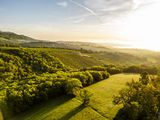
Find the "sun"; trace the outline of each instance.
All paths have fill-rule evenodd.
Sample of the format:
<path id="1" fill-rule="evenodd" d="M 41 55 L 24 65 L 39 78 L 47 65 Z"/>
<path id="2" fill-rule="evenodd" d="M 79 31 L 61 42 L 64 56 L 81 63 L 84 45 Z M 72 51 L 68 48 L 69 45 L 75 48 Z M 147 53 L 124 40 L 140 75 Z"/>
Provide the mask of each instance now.
<path id="1" fill-rule="evenodd" d="M 133 47 L 145 49 L 157 50 L 160 51 L 160 13 L 159 15 L 160 7 L 160 1 L 149 5 L 143 6 L 130 14 L 125 20 L 124 24 L 121 27 L 121 33 L 128 39 L 132 41 L 132 43 L 131 41 Z"/>

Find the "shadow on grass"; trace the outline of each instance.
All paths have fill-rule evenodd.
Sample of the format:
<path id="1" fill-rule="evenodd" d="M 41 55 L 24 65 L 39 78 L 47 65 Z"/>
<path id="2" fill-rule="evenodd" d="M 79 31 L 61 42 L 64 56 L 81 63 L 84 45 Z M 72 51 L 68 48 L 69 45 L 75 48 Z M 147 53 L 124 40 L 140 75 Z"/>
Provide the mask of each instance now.
<path id="1" fill-rule="evenodd" d="M 18 115 L 16 115 L 11 119 L 14 120 L 21 120 L 25 118 L 26 119 L 30 118 L 31 116 L 31 119 L 34 115 L 34 119 L 37 115 L 37 117 L 45 114 L 49 112 L 54 109 L 55 109 L 62 104 L 63 104 L 68 101 L 72 99 L 71 97 L 65 96 L 60 96 L 62 97 L 58 97 L 54 99 L 50 100 L 49 100 L 46 102 L 44 102 L 40 104 L 33 107 L 27 111 L 22 113 Z"/>
<path id="2" fill-rule="evenodd" d="M 58 120 L 68 120 L 73 116 L 80 112 L 81 111 L 86 107 L 82 105 L 79 106 L 71 111 L 61 118 Z"/>

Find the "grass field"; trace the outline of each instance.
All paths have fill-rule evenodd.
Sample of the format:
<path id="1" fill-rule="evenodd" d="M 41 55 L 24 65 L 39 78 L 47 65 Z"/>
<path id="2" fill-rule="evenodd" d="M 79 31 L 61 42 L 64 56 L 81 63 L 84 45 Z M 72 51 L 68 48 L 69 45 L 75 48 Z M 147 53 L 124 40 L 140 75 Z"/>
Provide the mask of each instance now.
<path id="1" fill-rule="evenodd" d="M 111 120 L 115 115 L 120 108 L 122 106 L 114 106 L 112 103 L 113 98 L 112 100 L 113 95 L 118 93 L 118 91 L 125 87 L 126 82 L 131 81 L 133 77 L 136 81 L 139 77 L 139 75 L 133 74 L 118 74 L 112 76 L 108 79 L 102 81 L 85 88 L 86 89 L 93 93 L 89 107 L 85 107 L 81 106 L 81 102 L 75 98 L 70 98 L 66 96 L 63 96 L 50 101 L 44 104 L 42 104 L 33 108 L 33 109 L 15 117 L 15 118 L 11 120 L 69 120 L 67 119 L 74 120 Z"/>
<path id="2" fill-rule="evenodd" d="M 117 106 L 113 105 L 112 100 L 113 102 L 113 95 L 118 94 L 118 93 L 121 89 L 125 87 L 126 83 L 127 82 L 131 81 L 133 77 L 134 80 L 138 80 L 139 76 L 140 75 L 134 74 L 118 74 L 110 77 L 110 78 L 105 80 L 92 85 L 86 88 L 87 89 L 94 94 L 92 95 L 91 100 L 90 106 L 99 113 L 107 118 L 111 119 L 114 118 L 114 117 L 117 112 L 121 107 L 122 106 Z"/>

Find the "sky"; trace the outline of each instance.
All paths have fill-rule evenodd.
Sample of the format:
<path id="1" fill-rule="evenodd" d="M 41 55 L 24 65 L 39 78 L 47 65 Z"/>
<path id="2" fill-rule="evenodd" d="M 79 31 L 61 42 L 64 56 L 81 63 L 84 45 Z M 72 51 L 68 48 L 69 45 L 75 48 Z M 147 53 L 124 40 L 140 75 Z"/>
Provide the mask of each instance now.
<path id="1" fill-rule="evenodd" d="M 120 43 L 125 44 L 131 47 L 140 48 L 150 49 L 155 50 L 160 50 L 159 44 L 160 38 L 160 13 L 159 15 L 160 7 L 160 0 L 0 0 L 0 31 L 8 31 L 15 32 L 19 34 L 23 34 L 37 39 L 46 40 L 54 40 L 59 41 L 64 40 L 77 41 L 92 42 L 103 43 L 107 42 Z"/>

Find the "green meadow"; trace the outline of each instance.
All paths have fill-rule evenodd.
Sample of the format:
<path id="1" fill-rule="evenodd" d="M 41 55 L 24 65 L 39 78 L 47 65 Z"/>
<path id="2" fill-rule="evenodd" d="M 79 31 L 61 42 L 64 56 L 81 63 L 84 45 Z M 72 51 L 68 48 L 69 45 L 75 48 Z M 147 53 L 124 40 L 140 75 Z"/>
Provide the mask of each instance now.
<path id="1" fill-rule="evenodd" d="M 113 95 L 118 94 L 119 90 L 120 90 L 125 87 L 126 87 L 126 82 L 128 82 L 132 80 L 132 79 L 136 80 L 140 77 L 139 76 L 138 74 L 116 74 L 107 79 L 94 84 L 88 87 L 84 88 L 85 89 L 89 90 L 92 94 L 91 99 L 91 101 L 88 107 L 81 106 L 81 101 L 78 100 L 80 99 L 75 98 L 71 98 L 66 96 L 62 96 L 55 99 L 51 100 L 46 103 L 41 104 L 34 107 L 32 109 L 25 112 L 17 116 L 10 120 L 69 120 L 67 119 L 74 120 L 112 120 L 118 111 L 122 106 L 115 105 L 114 106 L 112 102 L 113 100 Z"/>

